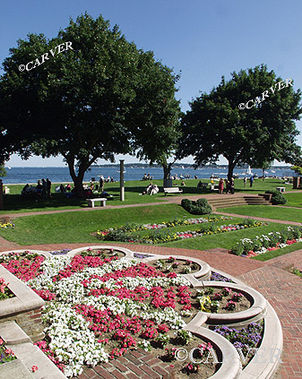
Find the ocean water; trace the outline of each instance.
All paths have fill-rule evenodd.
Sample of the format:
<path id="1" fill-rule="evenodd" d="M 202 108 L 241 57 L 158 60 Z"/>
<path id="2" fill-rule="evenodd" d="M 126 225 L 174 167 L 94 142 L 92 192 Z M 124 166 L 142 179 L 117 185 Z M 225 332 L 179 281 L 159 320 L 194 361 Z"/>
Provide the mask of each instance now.
<path id="1" fill-rule="evenodd" d="M 53 182 L 72 182 L 69 172 L 68 167 L 13 167 L 10 169 L 6 168 L 7 174 L 2 180 L 4 184 L 27 183 L 36 183 L 38 179 L 48 178 Z M 177 167 L 172 170 L 172 175 L 190 175 L 192 179 L 195 175 L 199 178 L 209 178 L 213 173 L 218 177 L 226 178 L 227 174 L 227 168 L 223 167 L 208 168 L 208 167 L 199 168 L 195 170 L 191 167 Z M 129 166 L 125 167 L 125 180 L 138 180 L 142 179 L 143 175 L 148 173 L 155 179 L 163 179 L 163 171 L 161 167 L 152 167 L 145 165 L 147 166 L 141 167 Z M 118 166 L 103 166 L 101 167 L 93 167 L 85 173 L 84 181 L 89 181 L 93 177 L 98 181 L 101 174 L 105 177 L 114 177 L 114 180 L 119 181 L 120 172 Z M 280 177 L 285 176 L 293 176 L 293 171 L 286 167 L 282 168 L 273 168 L 270 170 L 266 170 L 266 176 L 276 176 Z M 235 169 L 233 172 L 241 177 L 247 176 L 246 169 L 242 168 L 240 169 Z M 262 169 L 252 169 L 252 173 L 262 176 Z"/>

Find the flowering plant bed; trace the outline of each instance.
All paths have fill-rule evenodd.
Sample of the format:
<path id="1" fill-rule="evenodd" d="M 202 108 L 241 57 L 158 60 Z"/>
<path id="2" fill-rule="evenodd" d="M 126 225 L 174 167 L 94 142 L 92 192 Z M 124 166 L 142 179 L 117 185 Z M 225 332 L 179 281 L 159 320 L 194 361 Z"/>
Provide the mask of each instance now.
<path id="1" fill-rule="evenodd" d="M 15 225 L 9 222 L 1 223 L 0 221 L 0 227 L 1 231 L 3 229 L 10 229 L 15 227 Z"/>
<path id="2" fill-rule="evenodd" d="M 170 365 L 174 372 L 176 372 L 178 378 L 184 378 L 190 375 L 190 377 L 207 378 L 211 376 L 216 372 L 219 365 L 213 358 L 213 351 L 215 353 L 212 344 L 189 332 L 183 330 L 178 333 L 170 333 L 170 342 L 165 346 L 164 351 L 155 347 L 154 352 L 159 358 L 165 362 L 170 362 Z M 192 357 L 189 357 L 189 354 L 184 354 L 185 351 L 192 352 Z"/>
<path id="3" fill-rule="evenodd" d="M 228 282 L 232 283 L 233 281 L 233 280 L 222 275 L 214 271 L 212 271 L 211 274 L 210 280 L 213 281 L 217 281 Z"/>
<path id="4" fill-rule="evenodd" d="M 218 333 L 232 343 L 239 353 L 243 367 L 245 367 L 251 360 L 254 356 L 257 350 L 255 349 L 260 345 L 263 335 L 263 321 L 255 323 L 250 323 L 247 327 L 239 329 L 234 328 L 230 328 L 227 326 L 215 326 L 214 331 Z"/>
<path id="5" fill-rule="evenodd" d="M 4 279 L 0 277 L 0 300 L 5 300 L 11 298 L 15 296 L 13 292 L 8 288 L 8 284 L 10 283 L 5 283 L 5 281 Z"/>
<path id="6" fill-rule="evenodd" d="M 13 352 L 10 348 L 8 348 L 4 345 L 4 341 L 3 341 L 0 336 L 0 365 L 11 361 L 16 359 L 16 358 Z"/>
<path id="7" fill-rule="evenodd" d="M 204 312 L 213 313 L 223 313 L 240 312 L 250 308 L 251 306 L 251 301 L 247 298 L 245 294 L 237 290 L 224 287 L 219 288 L 211 287 L 206 287 L 201 290 L 196 290 L 195 296 L 194 296 L 196 300 L 193 304 L 194 307 Z"/>
<path id="8" fill-rule="evenodd" d="M 215 300 L 218 293 L 223 293 L 225 288 L 214 289 L 207 287 L 203 292 L 189 287 L 190 283 L 184 277 L 173 272 L 164 273 L 153 266 L 134 259 L 120 258 L 116 255 L 105 257 L 95 251 L 86 250 L 83 255 L 69 256 L 56 256 L 46 257 L 28 252 L 20 255 L 10 254 L 11 261 L 5 258 L 2 264 L 24 281 L 47 302 L 43 316 L 45 327 L 46 339 L 36 343 L 68 377 L 81 373 L 82 364 L 93 365 L 122 355 L 130 348 L 141 348 L 147 351 L 162 351 L 162 356 L 166 355 L 165 348 L 178 347 L 189 342 L 188 332 L 182 329 L 202 308 L 207 311 L 207 304 L 200 300 L 208 296 L 212 302 L 216 301 L 220 304 L 213 312 L 236 312 L 246 308 L 245 297 L 239 295 L 239 291 L 225 291 L 220 300 Z M 177 367 L 184 375 L 195 370 L 202 370 L 189 363 L 180 362 Z M 206 375 L 212 375 L 213 371 L 205 366 Z M 236 306 L 229 305 L 231 301 L 236 302 Z M 210 368 L 215 371 L 215 365 Z M 108 250 L 109 256 L 113 252 Z"/>
<path id="9" fill-rule="evenodd" d="M 204 217 L 199 218 L 183 219 L 179 219 L 175 218 L 175 219 L 170 221 L 150 224 L 143 224 L 129 223 L 123 226 L 119 227 L 111 228 L 96 232 L 97 235 L 105 235 L 112 231 L 117 231 L 134 232 L 142 230 L 148 230 L 168 228 L 183 225 L 202 224 L 200 223 L 216 222 L 228 219 L 232 219 L 232 217 L 220 216 L 219 217 L 215 216 L 210 216 L 206 218 Z"/>
<path id="10" fill-rule="evenodd" d="M 88 249 L 84 251 L 83 251 L 79 254 L 84 257 L 87 256 L 98 256 L 104 259 L 110 257 L 115 257 L 120 258 L 125 257 L 126 254 L 124 252 L 110 248 L 111 249 Z"/>
<path id="11" fill-rule="evenodd" d="M 233 231 L 265 225 L 265 223 L 251 220 L 249 222 L 217 226 L 212 222 L 202 225 L 201 229 L 174 232 L 165 230 L 153 230 L 146 234 L 140 235 L 139 233 L 135 233 L 130 230 L 126 230 L 122 228 L 103 231 L 96 233 L 97 238 L 101 240 L 111 241 L 132 242 L 153 244 L 169 242 L 183 239 L 199 237 L 206 235 L 211 235 L 220 233 Z"/>
<path id="12" fill-rule="evenodd" d="M 174 272 L 177 274 L 183 274 L 194 273 L 200 270 L 201 268 L 199 264 L 188 259 L 189 260 L 178 259 L 174 257 L 170 257 L 166 259 L 159 259 L 155 262 L 150 262 L 148 263 L 159 270 L 164 273 Z"/>
<path id="13" fill-rule="evenodd" d="M 19 253 L 0 254 L 0 264 L 1 264 L 12 273 L 20 279 L 24 281 L 27 281 L 35 277 L 41 273 L 41 265 L 45 259 L 45 257 L 36 253 L 32 253 L 28 251 L 24 251 L 26 252 Z"/>
<path id="14" fill-rule="evenodd" d="M 265 235 L 258 236 L 254 239 L 245 238 L 241 240 L 234 245 L 230 251 L 230 253 L 246 257 L 251 257 L 271 251 L 283 248 L 291 245 L 295 243 L 302 242 L 302 227 L 295 227 L 289 226 L 280 232 L 271 232 Z"/>

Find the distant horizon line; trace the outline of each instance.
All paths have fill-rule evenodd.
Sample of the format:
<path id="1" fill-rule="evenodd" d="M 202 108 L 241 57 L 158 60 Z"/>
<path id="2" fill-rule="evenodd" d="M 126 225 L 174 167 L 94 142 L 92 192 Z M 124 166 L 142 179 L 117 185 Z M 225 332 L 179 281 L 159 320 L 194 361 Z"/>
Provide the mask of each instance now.
<path id="1" fill-rule="evenodd" d="M 5 169 L 20 168 L 67 168 L 68 170 L 68 166 L 11 166 L 9 165 L 4 167 Z M 152 165 L 139 163 L 126 163 L 123 165 L 128 166 L 138 165 L 143 166 L 147 166 L 151 168 L 154 167 L 162 167 L 161 165 L 157 164 Z M 93 168 L 92 167 L 96 168 L 101 167 L 113 167 L 121 165 L 118 163 L 114 163 L 116 164 L 107 164 L 93 165 L 89 167 Z M 217 164 L 215 165 L 210 165 L 200 166 L 196 168 L 219 167 L 228 167 L 228 165 L 226 164 Z M 264 170 L 269 170 L 272 168 L 283 168 L 287 167 L 289 168 L 292 166 L 288 165 L 273 165 L 269 168 Z M 195 164 L 185 163 L 176 163 L 175 166 L 188 166 L 193 167 L 194 165 Z M 238 166 L 234 168 L 244 168 L 249 165 L 244 165 L 246 166 Z M 251 166 L 251 169 L 261 169 L 263 168 L 259 168 Z"/>

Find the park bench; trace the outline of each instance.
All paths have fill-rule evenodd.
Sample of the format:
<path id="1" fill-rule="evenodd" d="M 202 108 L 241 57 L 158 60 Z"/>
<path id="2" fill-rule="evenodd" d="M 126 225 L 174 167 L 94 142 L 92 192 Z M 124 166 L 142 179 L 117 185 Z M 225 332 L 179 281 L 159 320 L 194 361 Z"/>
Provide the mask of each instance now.
<path id="1" fill-rule="evenodd" d="M 93 208 L 95 207 L 94 203 L 96 202 L 100 202 L 101 204 L 101 206 L 106 206 L 106 203 L 107 199 L 105 198 L 93 198 L 91 199 L 86 199 L 88 202 L 88 206 Z"/>
<path id="2" fill-rule="evenodd" d="M 219 191 L 219 186 L 217 185 L 211 184 L 211 191 Z"/>
<path id="3" fill-rule="evenodd" d="M 165 195 L 170 194 L 178 193 L 182 193 L 184 191 L 182 190 L 177 187 L 170 187 L 168 188 L 163 188 L 164 190 Z"/>

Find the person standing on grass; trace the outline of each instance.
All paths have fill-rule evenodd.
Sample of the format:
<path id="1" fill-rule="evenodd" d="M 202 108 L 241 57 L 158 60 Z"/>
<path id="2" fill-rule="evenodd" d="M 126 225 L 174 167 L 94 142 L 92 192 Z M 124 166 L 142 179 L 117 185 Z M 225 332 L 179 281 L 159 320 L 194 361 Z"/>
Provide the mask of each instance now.
<path id="1" fill-rule="evenodd" d="M 104 188 L 104 178 L 101 174 L 99 182 L 100 186 L 100 192 L 103 192 Z"/>
<path id="2" fill-rule="evenodd" d="M 244 180 L 244 189 L 246 187 L 247 181 L 247 177 L 244 177 L 243 182 Z"/>
<path id="3" fill-rule="evenodd" d="M 219 188 L 219 194 L 223 194 L 224 186 L 224 182 L 222 178 L 220 178 L 219 185 L 218 184 Z"/>
<path id="4" fill-rule="evenodd" d="M 254 178 L 252 175 L 249 180 L 250 180 L 250 187 L 254 186 L 253 185 Z"/>

